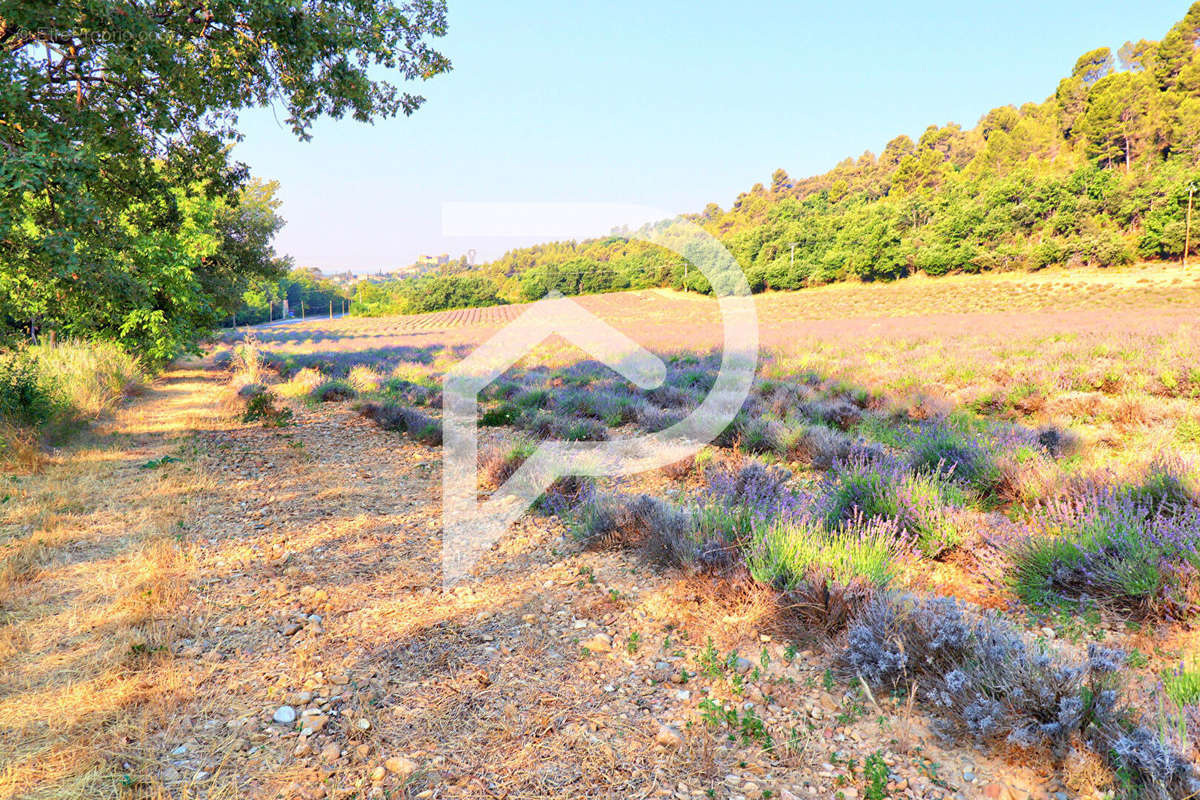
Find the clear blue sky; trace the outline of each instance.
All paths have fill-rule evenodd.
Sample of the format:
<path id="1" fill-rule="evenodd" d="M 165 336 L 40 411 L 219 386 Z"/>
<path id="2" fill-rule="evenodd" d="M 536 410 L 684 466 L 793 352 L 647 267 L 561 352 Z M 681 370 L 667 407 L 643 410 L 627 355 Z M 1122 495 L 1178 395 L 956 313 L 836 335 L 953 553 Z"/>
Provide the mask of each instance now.
<path id="1" fill-rule="evenodd" d="M 286 226 L 276 244 L 300 265 L 373 272 L 411 263 L 419 253 L 460 253 L 473 246 L 489 258 L 518 242 L 472 241 L 441 236 L 442 202 L 573 201 L 639 203 L 678 212 L 698 211 L 711 200 L 727 208 L 736 195 L 781 166 L 797 177 L 826 171 L 844 157 L 881 149 L 897 133 L 917 136 L 930 123 L 958 122 L 969 128 L 992 106 L 1045 99 L 1083 51 L 1139 38 L 1159 39 L 1186 11 L 1190 0 L 1006 0 L 1002 2 L 860 0 L 856 2 L 707 2 L 492 0 L 449 0 L 450 33 L 438 45 L 454 64 L 453 72 L 417 85 L 428 102 L 412 116 L 365 125 L 349 120 L 320 122 L 312 142 L 297 142 L 270 110 L 243 113 L 245 140 L 234 151 L 259 176 L 280 180 Z"/>

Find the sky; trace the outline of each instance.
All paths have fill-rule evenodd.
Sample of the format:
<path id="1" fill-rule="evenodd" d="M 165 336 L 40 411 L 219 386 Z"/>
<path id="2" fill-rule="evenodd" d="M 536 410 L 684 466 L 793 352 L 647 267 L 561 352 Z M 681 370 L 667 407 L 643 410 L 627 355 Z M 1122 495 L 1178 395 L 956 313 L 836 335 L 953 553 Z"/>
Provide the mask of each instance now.
<path id="1" fill-rule="evenodd" d="M 1084 51 L 1140 38 L 1159 39 L 1186 11 L 1191 0 L 1003 0 L 721 2 L 449 0 L 449 33 L 435 44 L 455 65 L 451 73 L 405 87 L 428 98 L 415 115 L 362 124 L 351 120 L 321 121 L 309 143 L 296 140 L 278 109 L 243 111 L 240 127 L 246 136 L 233 153 L 259 177 L 278 180 L 286 226 L 275 241 L 278 252 L 325 271 L 380 272 L 412 263 L 419 254 L 476 252 L 477 263 L 539 237 L 443 236 L 443 204 L 590 203 L 650 206 L 672 214 L 699 211 L 710 201 L 727 209 L 737 195 L 782 167 L 795 177 L 818 174 L 869 149 L 877 153 L 898 133 L 916 137 L 929 125 L 956 122 L 970 128 L 991 107 L 1046 99 Z M 600 234 L 620 221 L 599 216 L 578 229 L 577 235 Z"/>

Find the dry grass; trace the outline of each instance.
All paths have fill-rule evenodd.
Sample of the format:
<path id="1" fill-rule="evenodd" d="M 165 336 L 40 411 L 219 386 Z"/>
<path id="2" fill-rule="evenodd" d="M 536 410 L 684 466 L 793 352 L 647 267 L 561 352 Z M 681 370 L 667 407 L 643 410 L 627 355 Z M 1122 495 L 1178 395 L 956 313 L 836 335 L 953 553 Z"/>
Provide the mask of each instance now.
<path id="1" fill-rule="evenodd" d="M 205 488 L 205 479 L 179 462 L 145 470 L 139 462 L 170 453 L 187 433 L 179 412 L 187 397 L 167 396 L 156 408 L 120 411 L 112 424 L 52 458 L 39 474 L 22 477 L 0 515 L 3 561 L 0 570 L 0 655 L 4 672 L 0 684 L 0 748 L 5 766 L 0 773 L 0 797 L 61 798 L 162 797 L 154 764 L 143 748 L 154 732 L 168 726 L 177 706 L 193 689 L 188 671 L 171 654 L 171 646 L 189 623 L 178 611 L 187 592 L 188 568 L 182 549 L 172 535 L 183 515 L 187 500 Z M 146 434 L 145 423 L 170 417 L 173 431 Z"/>
<path id="2" fill-rule="evenodd" d="M 4 471 L 25 474 L 37 472 L 46 463 L 46 455 L 38 436 L 34 431 L 0 422 L 0 465 Z"/>

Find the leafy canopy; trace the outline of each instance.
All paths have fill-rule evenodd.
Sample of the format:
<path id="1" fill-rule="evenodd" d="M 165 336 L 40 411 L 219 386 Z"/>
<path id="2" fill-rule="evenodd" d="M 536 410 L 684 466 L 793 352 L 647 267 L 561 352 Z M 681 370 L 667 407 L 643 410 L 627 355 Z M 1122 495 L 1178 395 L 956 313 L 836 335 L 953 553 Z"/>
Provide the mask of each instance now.
<path id="1" fill-rule="evenodd" d="M 446 32 L 445 5 L 441 0 L 422 0 L 396 5 L 385 0 L 311 0 L 299 3 L 252 0 L 141 3 L 94 0 L 55 2 L 0 0 L 0 322 L 9 332 L 52 327 L 74 334 L 117 338 L 154 359 L 170 358 L 236 307 L 250 282 L 278 275 L 281 265 L 270 250 L 270 238 L 279 225 L 268 184 L 248 188 L 247 168 L 228 160 L 228 143 L 237 138 L 236 115 L 241 108 L 271 104 L 283 108 L 294 134 L 305 139 L 320 116 L 367 121 L 417 110 L 424 98 L 388 81 L 420 81 L 447 71 L 451 64 L 428 43 Z"/>

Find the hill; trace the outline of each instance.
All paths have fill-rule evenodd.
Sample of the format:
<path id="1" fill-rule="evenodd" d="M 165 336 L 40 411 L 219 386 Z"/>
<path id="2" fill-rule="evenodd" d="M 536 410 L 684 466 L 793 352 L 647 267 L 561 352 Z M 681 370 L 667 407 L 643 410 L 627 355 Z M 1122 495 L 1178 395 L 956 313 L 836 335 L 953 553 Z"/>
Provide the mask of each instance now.
<path id="1" fill-rule="evenodd" d="M 845 160 L 824 174 L 794 180 L 783 168 L 738 196 L 727 210 L 714 203 L 691 217 L 715 235 L 736 255 L 755 291 L 802 288 L 842 280 L 887 280 L 909 275 L 1040 269 L 1052 265 L 1105 267 L 1140 260 L 1172 260 L 1197 249 L 1188 218 L 1200 172 L 1200 2 L 1159 41 L 1126 42 L 1115 54 L 1106 46 L 1083 54 L 1046 100 L 991 109 L 971 128 L 932 125 L 915 141 L 903 134 L 889 141 L 879 155 L 870 152 Z M 567 295 L 659 286 L 685 288 L 685 271 L 679 258 L 616 235 L 582 241 L 553 242 L 510 251 L 494 262 L 363 290 L 356 299 L 357 314 L 414 312 L 534 299 L 554 288 Z M 706 281 L 693 270 L 686 278 L 687 288 L 707 292 Z"/>

